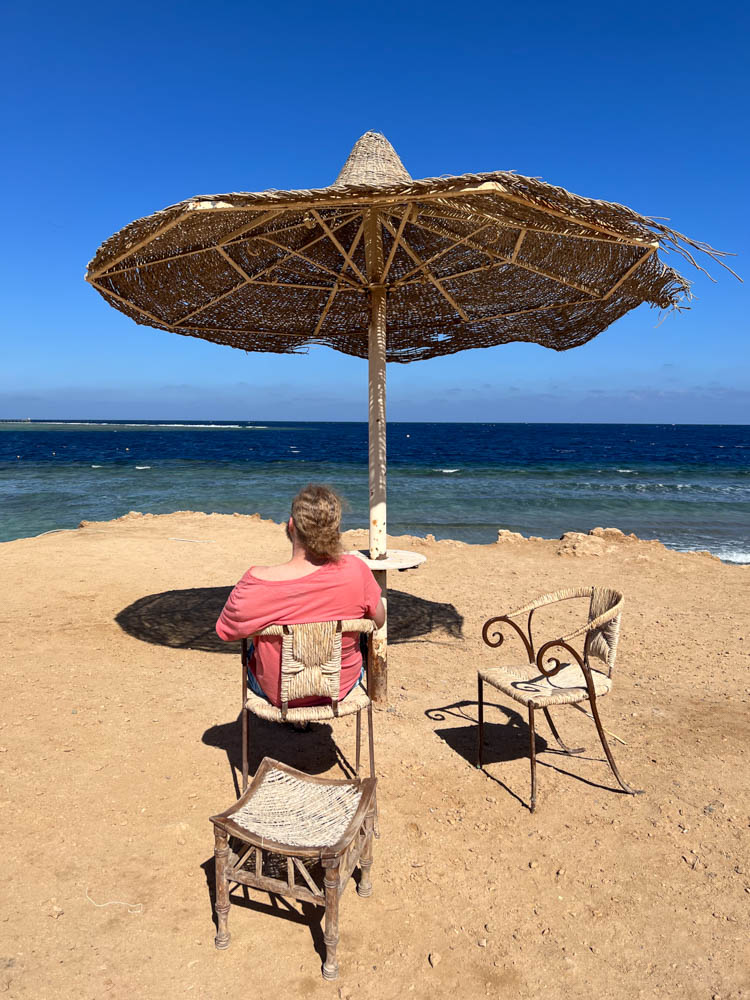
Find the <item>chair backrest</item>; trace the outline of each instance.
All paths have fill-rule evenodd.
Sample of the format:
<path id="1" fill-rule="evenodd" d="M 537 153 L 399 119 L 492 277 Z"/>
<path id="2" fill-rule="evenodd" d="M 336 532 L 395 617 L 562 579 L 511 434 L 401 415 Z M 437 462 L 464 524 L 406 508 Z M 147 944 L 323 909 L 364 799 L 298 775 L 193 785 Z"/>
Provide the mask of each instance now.
<path id="1" fill-rule="evenodd" d="M 260 639 L 269 636 L 280 636 L 282 640 L 280 701 L 282 716 L 286 715 L 289 702 L 308 697 L 330 698 L 335 715 L 337 711 L 340 688 L 342 634 L 346 632 L 371 633 L 375 627 L 373 622 L 367 619 L 280 625 L 271 625 L 255 634 Z"/>
<path id="2" fill-rule="evenodd" d="M 614 668 L 619 637 L 622 612 L 623 598 L 619 592 L 608 588 L 592 587 L 589 611 L 589 626 L 601 619 L 601 623 L 586 632 L 585 654 L 588 658 L 594 656 L 606 664 L 608 674 L 610 677 Z"/>
<path id="3" fill-rule="evenodd" d="M 289 701 L 315 696 L 330 698 L 334 705 L 338 701 L 340 686 L 341 660 L 341 621 L 283 626 L 281 669 L 281 692 L 282 712 Z"/>

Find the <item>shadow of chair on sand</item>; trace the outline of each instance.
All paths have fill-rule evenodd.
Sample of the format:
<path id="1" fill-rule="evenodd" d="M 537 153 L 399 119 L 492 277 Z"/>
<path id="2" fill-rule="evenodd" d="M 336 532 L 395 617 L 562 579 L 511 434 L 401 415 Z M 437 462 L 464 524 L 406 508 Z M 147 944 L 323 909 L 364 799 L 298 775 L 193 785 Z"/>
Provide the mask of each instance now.
<path id="1" fill-rule="evenodd" d="M 488 766 L 529 758 L 529 730 L 527 718 L 508 706 L 485 701 L 483 757 L 484 761 L 483 772 L 487 778 L 499 785 L 526 809 L 530 809 L 529 802 L 506 784 L 498 775 L 499 769 L 487 770 Z M 470 765 L 476 768 L 477 754 L 478 724 L 477 716 L 478 706 L 476 701 L 464 700 L 443 706 L 427 709 L 424 713 L 429 720 L 441 722 L 454 718 L 467 721 L 467 725 L 459 726 L 453 725 L 433 730 L 435 734 Z M 610 787 L 559 766 L 551 761 L 563 759 L 570 762 L 570 757 L 549 742 L 537 730 L 536 735 L 536 753 L 548 755 L 551 759 L 547 760 L 537 757 L 538 764 L 592 787 L 610 791 Z M 598 762 L 600 758 L 588 755 L 577 755 L 575 760 Z M 491 716 L 500 712 L 500 721 L 493 721 Z M 488 708 L 492 712 L 488 720 Z"/>
<path id="2" fill-rule="evenodd" d="M 237 678 L 239 682 L 239 642 L 224 642 L 215 634 L 215 623 L 231 591 L 232 587 L 204 587 L 167 591 L 142 597 L 119 612 L 115 620 L 126 633 L 142 641 L 177 649 L 189 649 L 237 656 Z M 250 770 L 253 774 L 263 756 L 270 756 L 312 774 L 324 773 L 337 764 L 347 775 L 353 772 L 348 756 L 332 740 L 332 727 L 324 723 L 313 724 L 308 732 L 298 733 L 289 727 L 254 719 L 250 752 Z M 450 639 L 463 639 L 463 618 L 452 604 L 427 600 L 402 591 L 388 589 L 388 640 L 390 645 L 419 641 L 426 642 L 440 641 L 429 637 L 437 631 Z M 210 727 L 203 735 L 204 744 L 221 748 L 226 752 L 238 793 L 237 775 L 241 765 L 240 723 L 236 720 Z"/>

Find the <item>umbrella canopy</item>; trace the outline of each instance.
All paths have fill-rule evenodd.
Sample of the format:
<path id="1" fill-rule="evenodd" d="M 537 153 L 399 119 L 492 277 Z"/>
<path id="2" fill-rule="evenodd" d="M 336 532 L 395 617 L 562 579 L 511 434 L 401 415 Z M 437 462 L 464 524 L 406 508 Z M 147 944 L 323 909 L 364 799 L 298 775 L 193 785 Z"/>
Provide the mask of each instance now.
<path id="1" fill-rule="evenodd" d="M 357 142 L 335 182 L 327 188 L 195 197 L 128 225 L 105 242 L 89 265 L 86 277 L 111 305 L 143 324 L 252 351 L 287 353 L 318 343 L 355 356 L 367 357 L 372 287 L 383 285 L 387 291 L 386 360 L 404 362 L 513 341 L 532 341 L 561 351 L 583 344 L 642 301 L 663 309 L 679 304 L 690 288 L 686 280 L 657 257 L 660 247 L 690 256 L 690 247 L 716 253 L 621 205 L 579 197 L 539 180 L 501 172 L 412 180 L 386 137 L 370 131 Z M 369 268 L 365 248 L 368 237 L 375 256 Z"/>
<path id="2" fill-rule="evenodd" d="M 663 309 L 677 305 L 689 292 L 689 282 L 658 259 L 659 248 L 680 252 L 695 264 L 689 248 L 720 254 L 620 205 L 583 198 L 537 180 L 503 172 L 413 180 L 385 136 L 369 131 L 357 142 L 335 182 L 327 188 L 195 197 L 128 225 L 105 242 L 89 265 L 86 278 L 111 305 L 142 324 L 251 351 L 290 353 L 316 343 L 369 360 L 370 557 L 385 597 L 387 569 L 416 565 L 424 557 L 386 551 L 386 488 L 385 361 L 406 362 L 514 341 L 530 341 L 562 351 L 583 344 L 642 301 Z M 376 635 L 368 684 L 377 702 L 386 699 L 386 636 L 383 629 Z"/>

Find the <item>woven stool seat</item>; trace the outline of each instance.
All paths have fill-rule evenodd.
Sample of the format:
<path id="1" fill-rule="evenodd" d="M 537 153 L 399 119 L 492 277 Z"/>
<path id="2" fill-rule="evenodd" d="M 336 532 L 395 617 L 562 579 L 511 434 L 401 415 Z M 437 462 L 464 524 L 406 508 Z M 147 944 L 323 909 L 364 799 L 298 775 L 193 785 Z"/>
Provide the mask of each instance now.
<path id="1" fill-rule="evenodd" d="M 322 784 L 307 777 L 296 777 L 288 772 L 272 767 L 263 774 L 260 782 L 242 807 L 228 814 L 228 818 L 258 839 L 296 847 L 323 849 L 338 842 L 345 834 L 358 808 L 363 793 L 358 782 L 354 781 L 338 784 Z"/>
<path id="2" fill-rule="evenodd" d="M 326 721 L 356 713 L 369 707 L 370 700 L 362 685 L 357 684 L 342 701 L 338 702 L 335 712 L 332 704 L 300 706 L 288 708 L 285 717 L 282 716 L 282 710 L 248 689 L 246 703 L 247 710 L 257 717 L 273 722 L 297 722 Z"/>
<path id="3" fill-rule="evenodd" d="M 227 927 L 231 899 L 230 888 L 234 883 L 325 907 L 325 932 L 326 956 L 322 975 L 329 980 L 338 976 L 337 948 L 339 899 L 356 867 L 360 867 L 359 896 L 368 897 L 372 892 L 370 874 L 376 803 L 376 778 L 338 780 L 311 776 L 269 758 L 263 759 L 253 780 L 235 804 L 222 813 L 211 817 L 215 834 L 216 906 L 217 923 L 216 948 L 227 948 L 231 939 Z"/>
<path id="4" fill-rule="evenodd" d="M 589 696 L 584 673 L 576 663 L 566 664 L 556 675 L 548 677 L 541 673 L 535 665 L 511 666 L 480 669 L 478 672 L 481 679 L 522 704 L 536 708 L 575 703 L 586 700 Z M 602 696 L 608 693 L 612 684 L 611 679 L 603 673 L 592 668 L 590 672 L 597 696 Z"/>

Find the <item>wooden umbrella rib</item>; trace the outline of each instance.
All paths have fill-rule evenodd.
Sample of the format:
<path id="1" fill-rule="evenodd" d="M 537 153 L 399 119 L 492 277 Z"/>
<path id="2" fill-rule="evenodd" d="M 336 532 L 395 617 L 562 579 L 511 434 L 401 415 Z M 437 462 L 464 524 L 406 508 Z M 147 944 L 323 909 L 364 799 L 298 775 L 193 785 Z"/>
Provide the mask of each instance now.
<path id="1" fill-rule="evenodd" d="M 209 246 L 176 254 L 166 257 L 143 262 L 114 270 L 107 269 L 104 276 L 110 277 L 138 270 L 142 270 L 160 264 L 169 263 L 173 261 L 215 250 L 251 230 L 270 221 L 281 213 L 280 210 L 265 213 L 263 217 L 245 225 L 228 234 L 217 244 L 213 244 Z M 150 242 L 157 238 L 162 233 L 157 233 Z M 126 256 L 130 256 L 135 251 L 131 249 Z M 291 228 L 297 228 L 300 224 Z"/>
<path id="2" fill-rule="evenodd" d="M 99 291 L 106 296 L 110 296 L 128 307 L 133 309 L 153 322 L 160 326 L 168 325 L 166 321 L 160 318 L 148 311 L 138 306 L 129 300 L 118 294 L 104 287 L 93 279 L 89 279 L 91 284 Z"/>
<path id="3" fill-rule="evenodd" d="M 332 285 L 321 285 L 297 283 L 282 281 L 266 281 L 254 279 L 246 283 L 249 285 L 254 285 L 279 289 L 297 289 L 319 291 L 331 291 Z M 349 285 L 339 287 L 339 292 L 356 292 L 363 295 L 367 289 Z"/>
<path id="4" fill-rule="evenodd" d="M 472 274 L 482 272 L 489 273 L 497 268 L 498 271 L 511 266 L 509 262 L 504 260 L 491 260 L 489 264 L 484 264 L 451 274 L 448 279 L 441 280 L 454 280 Z M 405 281 L 400 279 L 391 286 L 393 289 L 411 286 L 424 283 L 423 279 L 412 279 Z"/>
<path id="5" fill-rule="evenodd" d="M 349 266 L 354 266 L 351 257 L 355 250 L 364 232 L 365 221 L 364 214 L 360 225 L 352 241 L 349 252 L 345 254 L 345 261 L 343 266 L 339 275 L 339 279 L 343 277 L 345 269 Z M 312 336 L 316 337 L 321 329 L 328 313 L 340 288 L 338 279 L 332 289 L 319 318 Z"/>
<path id="6" fill-rule="evenodd" d="M 571 233 L 563 233 L 553 230 L 547 230 L 526 225 L 516 221 L 511 222 L 484 212 L 472 210 L 469 215 L 467 206 L 457 203 L 454 210 L 461 214 L 457 216 L 442 215 L 428 208 L 423 214 L 430 218 L 450 222 L 463 223 L 478 218 L 486 218 L 503 228 L 514 230 L 522 228 L 528 233 L 564 239 L 576 239 L 602 243 L 612 246 L 638 246 L 658 248 L 659 244 L 653 241 L 622 236 L 598 236 L 593 234 Z M 542 208 L 537 210 L 543 212 Z"/>
<path id="7" fill-rule="evenodd" d="M 223 247 L 218 244 L 215 249 L 230 267 L 234 270 L 243 278 L 244 282 L 248 282 L 252 279 L 243 268 L 227 254 Z"/>
<path id="8" fill-rule="evenodd" d="M 402 235 L 399 242 L 405 251 L 423 271 L 427 277 L 440 293 L 464 321 L 469 320 L 462 308 L 448 291 L 442 287 L 440 280 L 435 277 L 426 264 L 424 264 Z M 395 239 L 396 231 L 390 222 L 383 216 L 383 224 Z M 419 223 L 412 223 L 416 225 Z"/>
<path id="9" fill-rule="evenodd" d="M 248 283 L 253 283 L 257 279 L 290 260 L 297 252 L 290 249 L 282 244 L 274 243 L 273 241 L 264 239 L 264 234 L 259 234 L 254 238 L 262 239 L 266 242 L 270 242 L 275 246 L 285 251 L 287 255 L 280 258 L 263 268 L 258 272 L 248 277 Z M 334 232 L 345 226 L 358 214 L 354 213 L 345 219 L 340 221 L 334 228 Z M 327 237 L 324 236 L 318 236 L 303 245 L 302 250 L 306 249 L 316 244 Z M 350 281 L 351 287 L 360 289 L 356 282 Z M 336 272 L 330 271 L 333 276 L 337 277 Z"/>
<path id="10" fill-rule="evenodd" d="M 247 280 L 243 280 L 236 285 L 178 319 L 172 325 L 176 328 L 186 322 L 194 316 L 199 314 L 208 308 L 220 302 L 248 284 Z"/>
<path id="11" fill-rule="evenodd" d="M 621 234 L 602 225 L 589 222 L 548 207 L 536 204 L 532 201 L 513 194 L 497 182 L 490 181 L 484 183 L 477 188 L 463 190 L 456 193 L 461 195 L 470 194 L 495 194 L 501 198 L 524 206 L 548 215 L 563 219 L 569 223 L 620 239 L 624 238 Z"/>
<path id="12" fill-rule="evenodd" d="M 465 245 L 473 238 L 486 229 L 490 227 L 493 223 L 488 222 L 477 229 L 473 232 L 457 239 L 453 243 L 437 252 L 427 259 L 423 264 L 428 265 L 446 254 L 458 246 Z M 415 267 L 400 278 L 397 284 L 403 283 L 414 274 L 422 268 Z M 445 238 L 450 238 L 446 235 Z"/>
<path id="13" fill-rule="evenodd" d="M 507 319 L 538 312 L 548 311 L 560 308 L 594 304 L 590 301 L 584 300 L 576 300 L 567 302 L 557 303 L 504 313 L 492 314 L 494 315 L 473 318 L 470 322 L 477 323 L 486 322 L 499 319 Z"/>
<path id="14" fill-rule="evenodd" d="M 334 285 L 330 292 L 330 293 L 318 320 L 312 335 L 313 337 L 317 337 L 320 330 L 331 307 L 338 291 L 338 285 Z"/>
<path id="15" fill-rule="evenodd" d="M 411 204 L 407 204 L 404 209 L 404 212 L 400 220 L 388 257 L 385 262 L 381 279 L 384 284 L 387 277 L 399 246 L 402 234 L 411 214 Z"/>
<path id="16" fill-rule="evenodd" d="M 356 243 L 365 223 L 363 221 L 359 230 L 352 243 L 352 246 L 348 252 L 340 242 L 317 211 L 312 209 L 311 215 L 315 218 L 330 240 L 341 254 L 346 262 L 360 279 L 363 284 L 366 284 L 367 279 L 353 260 L 351 255 L 354 251 Z"/>
<path id="17" fill-rule="evenodd" d="M 498 260 L 537 274 L 548 279 L 581 292 L 594 298 L 600 297 L 598 292 L 580 284 L 543 271 L 533 266 L 511 258 L 490 248 L 479 245 L 473 244 L 468 236 L 465 241 L 468 246 Z M 422 221 L 412 223 L 436 235 L 445 235 L 434 227 L 428 225 Z M 446 277 L 441 280 L 448 280 Z"/>
<path id="18" fill-rule="evenodd" d="M 173 219 L 166 223 L 153 234 L 144 238 L 117 256 L 105 266 L 98 269 L 86 277 L 90 283 L 94 283 L 95 279 L 103 275 L 107 270 L 143 247 L 168 231 L 172 228 L 186 216 L 186 212 L 182 212 Z"/>
<path id="19" fill-rule="evenodd" d="M 523 242 L 526 235 L 526 229 L 521 229 L 518 236 L 512 252 L 511 258 L 511 262 L 514 263 L 516 262 Z"/>
<path id="20" fill-rule="evenodd" d="M 655 253 L 656 248 L 652 248 L 642 255 L 615 283 L 601 298 L 605 302 L 644 262 Z"/>
<path id="21" fill-rule="evenodd" d="M 302 252 L 302 249 L 307 249 L 321 240 L 326 238 L 325 234 L 306 244 L 299 250 L 295 250 L 275 241 L 264 235 L 260 235 L 256 238 L 286 252 L 287 256 L 276 262 L 273 266 L 278 266 L 283 263 L 291 257 L 298 257 L 304 260 L 318 270 L 322 270 L 335 277 L 338 277 L 336 272 L 330 268 L 317 262 Z M 342 280 L 355 287 L 359 287 L 354 281 L 346 276 L 342 276 Z"/>

